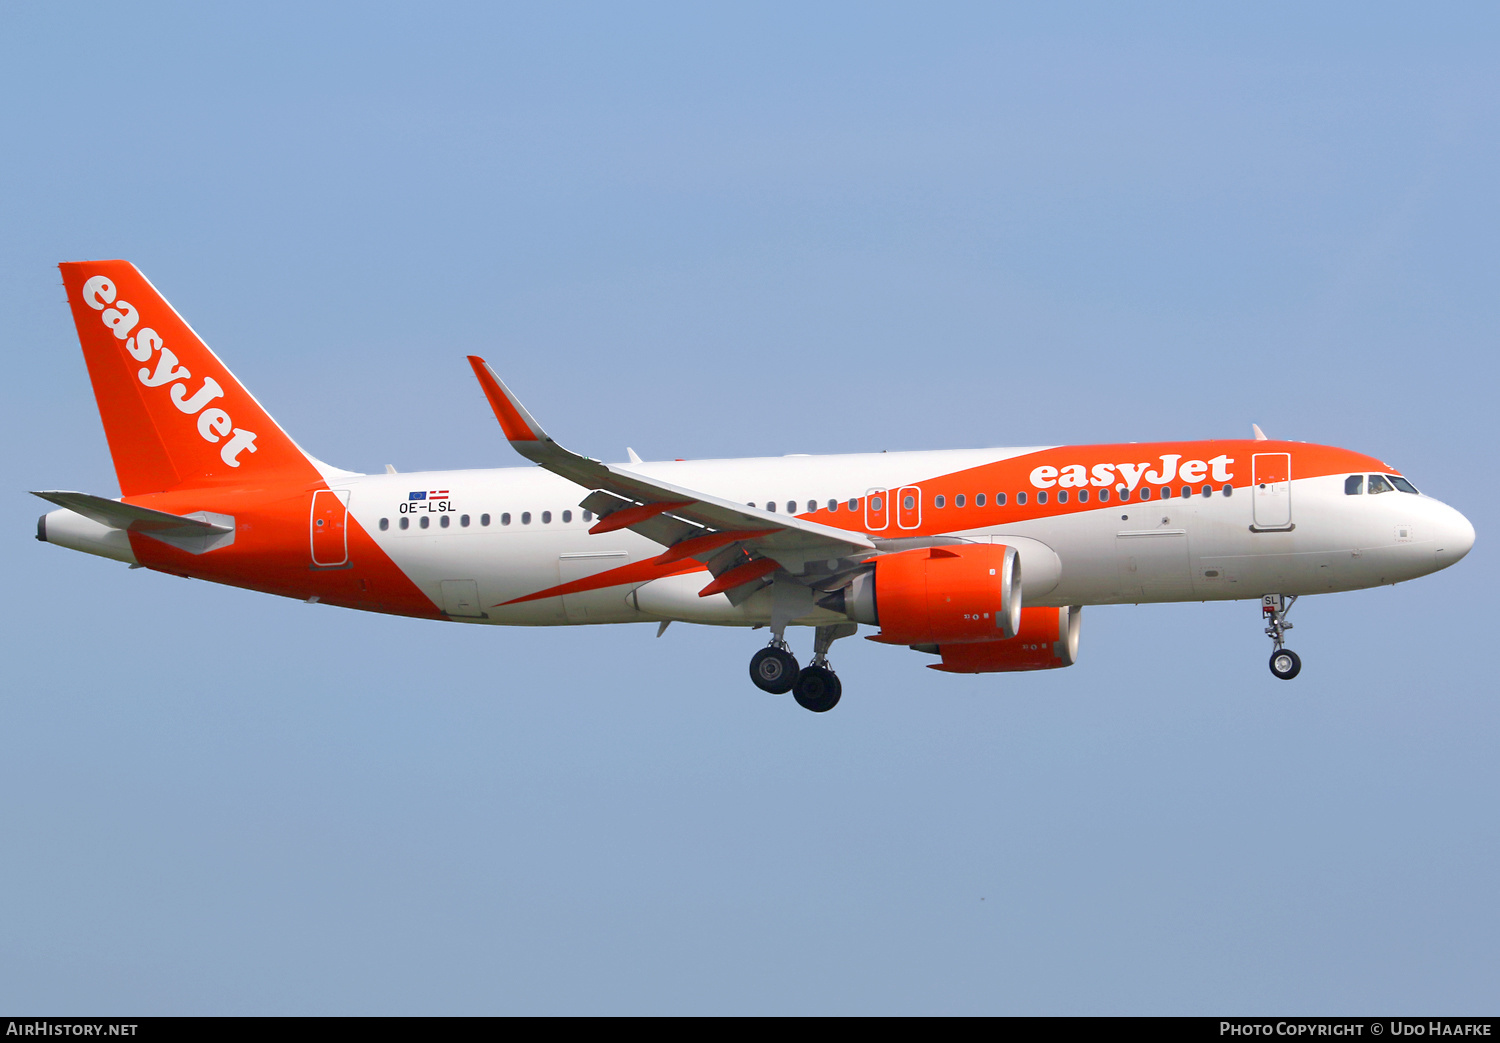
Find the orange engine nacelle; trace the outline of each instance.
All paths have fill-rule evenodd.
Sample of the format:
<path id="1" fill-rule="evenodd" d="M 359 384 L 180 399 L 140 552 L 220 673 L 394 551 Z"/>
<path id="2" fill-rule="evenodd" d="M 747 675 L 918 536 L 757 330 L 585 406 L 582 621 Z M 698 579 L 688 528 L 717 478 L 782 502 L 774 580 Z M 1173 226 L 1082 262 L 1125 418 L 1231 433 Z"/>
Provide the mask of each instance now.
<path id="1" fill-rule="evenodd" d="M 1019 557 L 1014 547 L 990 544 L 963 544 L 909 550 L 876 558 L 873 572 L 857 577 L 843 593 L 843 610 L 855 621 L 879 625 L 882 631 L 873 640 L 894 644 L 950 644 L 991 641 L 1012 637 L 1021 625 L 1021 573 Z"/>
<path id="2" fill-rule="evenodd" d="M 1020 631 L 1012 639 L 952 644 L 943 643 L 934 648 L 930 644 L 919 650 L 941 653 L 942 663 L 929 664 L 929 668 L 946 672 L 965 673 L 1003 672 L 1048 669 L 1070 666 L 1076 661 L 1081 617 L 1081 606 L 1057 608 L 1028 608 L 1023 610 Z"/>

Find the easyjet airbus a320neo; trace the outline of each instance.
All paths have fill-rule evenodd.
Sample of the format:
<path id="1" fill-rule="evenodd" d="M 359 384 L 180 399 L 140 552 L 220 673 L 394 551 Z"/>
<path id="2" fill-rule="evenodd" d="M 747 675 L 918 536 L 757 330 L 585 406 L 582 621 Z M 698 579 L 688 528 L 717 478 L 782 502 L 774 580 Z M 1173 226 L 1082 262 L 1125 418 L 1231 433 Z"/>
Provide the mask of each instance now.
<path id="1" fill-rule="evenodd" d="M 510 445 L 536 467 L 367 475 L 330 467 L 298 447 L 132 264 L 116 260 L 60 265 L 122 493 L 119 500 L 64 490 L 36 493 L 60 507 L 40 519 L 37 539 L 138 566 L 342 607 L 451 621 L 515 626 L 682 621 L 769 629 L 771 640 L 749 662 L 753 683 L 820 713 L 837 704 L 842 688 L 826 657 L 832 641 L 874 626 L 873 640 L 937 657 L 931 668 L 961 674 L 1069 667 L 1077 658 L 1082 606 L 1095 604 L 1257 599 L 1274 648 L 1269 667 L 1279 679 L 1296 677 L 1301 660 L 1284 645 L 1288 609 L 1297 596 L 1399 583 L 1447 567 L 1466 555 L 1475 537 L 1469 521 L 1378 459 L 1345 449 L 1264 439 L 1115 444 L 695 461 L 600 463 L 555 443 L 481 358 L 468 359 Z M 784 637 L 789 626 L 813 627 L 812 664 L 801 668 Z"/>

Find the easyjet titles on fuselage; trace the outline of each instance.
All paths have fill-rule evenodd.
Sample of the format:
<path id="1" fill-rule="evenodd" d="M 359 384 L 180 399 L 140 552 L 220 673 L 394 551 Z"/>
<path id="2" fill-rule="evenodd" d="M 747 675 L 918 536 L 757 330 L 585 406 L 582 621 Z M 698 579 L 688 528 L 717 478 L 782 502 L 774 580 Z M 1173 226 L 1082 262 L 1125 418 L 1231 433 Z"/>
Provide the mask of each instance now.
<path id="1" fill-rule="evenodd" d="M 1088 487 L 1107 488 L 1120 484 L 1132 492 L 1142 480 L 1152 485 L 1167 485 L 1178 479 L 1188 484 L 1195 484 L 1208 478 L 1215 483 L 1231 483 L 1235 474 L 1229 469 L 1236 460 L 1223 454 L 1206 461 L 1197 459 L 1183 460 L 1182 454 L 1166 453 L 1160 455 L 1160 468 L 1152 471 L 1152 462 L 1083 465 L 1073 464 L 1060 466 L 1040 465 L 1029 473 L 1029 481 L 1035 489 Z M 1117 481 L 1114 471 L 1120 472 Z"/>

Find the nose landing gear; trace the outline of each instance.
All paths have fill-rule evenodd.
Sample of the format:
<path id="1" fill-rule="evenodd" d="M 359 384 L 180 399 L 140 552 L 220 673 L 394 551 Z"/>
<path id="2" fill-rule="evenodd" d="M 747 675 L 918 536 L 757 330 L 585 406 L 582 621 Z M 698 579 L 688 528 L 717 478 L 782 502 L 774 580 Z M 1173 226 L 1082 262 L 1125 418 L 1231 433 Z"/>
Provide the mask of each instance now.
<path id="1" fill-rule="evenodd" d="M 1265 632 L 1274 642 L 1274 650 L 1269 662 L 1269 667 L 1274 676 L 1283 680 L 1291 680 L 1299 674 L 1302 665 L 1299 655 L 1284 647 L 1285 632 L 1294 626 L 1285 619 L 1298 595 L 1265 595 L 1262 599 L 1262 615 L 1268 622 Z"/>

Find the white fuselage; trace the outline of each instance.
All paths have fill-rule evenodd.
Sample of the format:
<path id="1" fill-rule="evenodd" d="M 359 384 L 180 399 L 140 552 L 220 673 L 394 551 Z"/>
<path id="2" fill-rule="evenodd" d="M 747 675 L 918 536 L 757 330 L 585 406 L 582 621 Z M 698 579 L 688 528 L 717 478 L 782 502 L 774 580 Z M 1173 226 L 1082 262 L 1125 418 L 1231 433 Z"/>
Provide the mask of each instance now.
<path id="1" fill-rule="evenodd" d="M 1474 532 L 1462 515 L 1439 501 L 1421 494 L 1345 495 L 1343 475 L 1290 481 L 1290 523 L 1277 531 L 1255 531 L 1253 490 L 1242 487 L 1148 501 L 1104 504 L 1077 513 L 986 525 L 972 525 L 951 496 L 941 510 L 919 492 L 923 476 L 956 473 L 1037 450 L 1035 448 L 632 463 L 634 473 L 775 511 L 864 530 L 849 513 L 849 504 L 876 490 L 917 489 L 917 517 L 891 522 L 875 536 L 933 535 L 1016 544 L 1022 554 L 1025 604 L 1051 606 L 1258 598 L 1265 593 L 1306 594 L 1362 588 L 1408 580 L 1444 568 L 1467 552 Z M 722 594 L 699 598 L 706 572 L 624 582 L 596 589 L 508 604 L 515 599 L 655 557 L 663 547 L 626 529 L 590 536 L 578 486 L 537 467 L 351 476 L 329 481 L 334 490 L 347 490 L 349 512 L 411 580 L 455 619 L 505 625 L 545 625 L 670 620 L 739 625 L 764 624 L 770 617 L 770 596 L 764 590 L 736 607 Z M 831 622 L 842 617 L 817 608 L 797 623 Z M 413 491 L 447 493 L 447 500 L 412 500 Z M 973 490 L 991 495 L 1018 490 Z"/>

